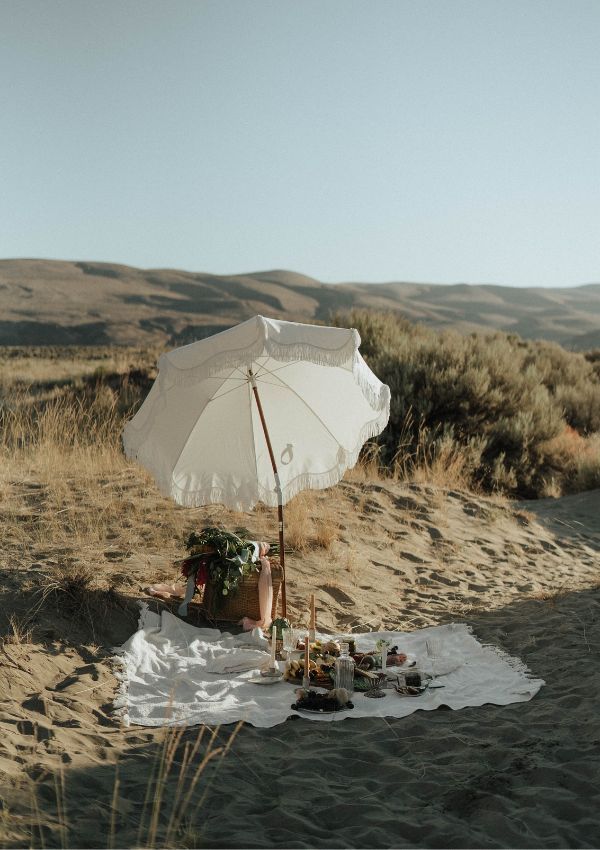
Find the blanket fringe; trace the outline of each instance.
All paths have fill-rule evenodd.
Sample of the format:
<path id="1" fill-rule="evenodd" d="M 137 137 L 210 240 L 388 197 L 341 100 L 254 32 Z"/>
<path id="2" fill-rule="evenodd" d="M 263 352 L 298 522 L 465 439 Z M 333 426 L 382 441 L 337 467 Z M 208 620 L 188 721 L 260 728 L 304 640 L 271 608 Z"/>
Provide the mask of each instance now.
<path id="1" fill-rule="evenodd" d="M 127 667 L 124 657 L 125 651 L 122 647 L 113 647 L 113 655 L 110 660 L 113 674 L 118 683 L 117 689 L 112 703 L 113 707 L 112 716 L 121 720 L 124 726 L 130 726 L 130 719 L 128 710 L 129 698 L 129 681 Z M 147 602 L 138 599 L 138 605 L 140 609 L 137 628 L 138 631 L 144 628 L 147 617 L 150 610 Z"/>
<path id="2" fill-rule="evenodd" d="M 494 644 L 486 643 L 476 638 L 473 627 L 468 624 L 464 624 L 466 631 L 476 639 L 477 639 L 483 649 L 488 652 L 492 653 L 509 666 L 516 672 L 523 675 L 532 682 L 541 686 L 545 684 L 545 681 L 537 677 L 520 657 L 512 655 L 506 651 Z"/>

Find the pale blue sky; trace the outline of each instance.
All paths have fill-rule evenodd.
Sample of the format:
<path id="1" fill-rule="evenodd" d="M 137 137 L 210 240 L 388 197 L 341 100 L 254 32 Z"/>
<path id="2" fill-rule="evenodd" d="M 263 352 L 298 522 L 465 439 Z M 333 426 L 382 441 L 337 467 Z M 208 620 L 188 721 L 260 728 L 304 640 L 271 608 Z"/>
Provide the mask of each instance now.
<path id="1" fill-rule="evenodd" d="M 524 286 L 570 286 L 600 279 L 600 0 L 388 0 L 0 0 L 0 256 L 90 259 L 222 273 L 287 267 L 325 280 L 487 282 Z"/>

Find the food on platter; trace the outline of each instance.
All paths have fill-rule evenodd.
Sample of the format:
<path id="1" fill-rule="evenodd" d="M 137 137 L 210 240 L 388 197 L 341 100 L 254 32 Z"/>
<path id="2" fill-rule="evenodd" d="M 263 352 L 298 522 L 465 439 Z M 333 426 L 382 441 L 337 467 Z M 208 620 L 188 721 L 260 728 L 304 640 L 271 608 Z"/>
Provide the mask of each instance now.
<path id="1" fill-rule="evenodd" d="M 340 645 L 338 641 L 316 641 L 310 644 L 309 661 L 309 678 L 312 686 L 329 688 L 333 686 L 335 662 L 340 653 Z M 376 671 L 381 669 L 381 653 L 374 650 L 367 652 L 357 652 L 352 656 L 355 663 L 355 690 L 366 690 L 379 677 Z M 304 675 L 304 656 L 297 659 L 288 659 L 284 674 L 286 680 L 295 683 L 302 683 Z M 388 652 L 386 664 L 390 667 L 403 665 L 407 660 L 407 654 L 398 651 L 398 647 L 394 646 Z"/>
<path id="2" fill-rule="evenodd" d="M 370 669 L 381 668 L 381 652 L 371 651 L 366 653 L 355 652 L 353 656 L 357 668 L 364 669 Z M 407 654 L 398 651 L 398 648 L 395 646 L 388 650 L 386 664 L 388 666 L 400 666 L 407 661 Z"/>
<path id="3" fill-rule="evenodd" d="M 351 709 L 354 707 L 350 699 L 350 695 L 346 689 L 342 688 L 333 689 L 324 694 L 311 689 L 308 690 L 301 688 L 296 691 L 297 701 L 291 705 L 291 709 L 299 711 L 304 711 L 312 713 L 326 713 Z"/>
<path id="4" fill-rule="evenodd" d="M 417 670 L 409 670 L 400 678 L 394 688 L 400 696 L 419 696 L 427 691 L 432 681 L 432 677 Z"/>
<path id="5" fill-rule="evenodd" d="M 405 663 L 407 659 L 407 655 L 405 653 L 399 652 L 397 647 L 395 646 L 388 650 L 387 657 L 387 666 L 399 666 Z"/>
<path id="6" fill-rule="evenodd" d="M 332 658 L 330 664 L 324 663 L 321 664 L 311 658 L 309 661 L 309 677 L 311 684 L 320 687 L 331 687 L 333 683 L 329 673 L 333 665 L 334 659 Z M 284 678 L 288 681 L 296 683 L 302 682 L 304 675 L 304 658 L 296 660 L 292 660 L 287 663 L 284 674 Z"/>

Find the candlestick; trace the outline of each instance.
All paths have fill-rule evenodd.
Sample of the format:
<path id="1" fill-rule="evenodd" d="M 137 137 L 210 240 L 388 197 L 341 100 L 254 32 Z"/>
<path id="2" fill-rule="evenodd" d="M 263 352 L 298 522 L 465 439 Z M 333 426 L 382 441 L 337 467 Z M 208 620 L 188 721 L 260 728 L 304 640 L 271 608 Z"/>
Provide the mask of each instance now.
<path id="1" fill-rule="evenodd" d="M 309 634 L 306 634 L 305 639 L 305 648 L 304 667 L 303 686 L 306 690 L 310 687 L 309 668 L 310 661 L 309 660 L 309 649 L 310 645 Z"/>
<path id="2" fill-rule="evenodd" d="M 271 668 L 276 668 L 276 649 L 277 629 L 274 623 L 272 626 L 271 655 Z"/>
<path id="3" fill-rule="evenodd" d="M 309 638 L 310 641 L 314 642 L 316 637 L 316 618 L 315 597 L 314 593 L 310 595 L 310 615 Z"/>

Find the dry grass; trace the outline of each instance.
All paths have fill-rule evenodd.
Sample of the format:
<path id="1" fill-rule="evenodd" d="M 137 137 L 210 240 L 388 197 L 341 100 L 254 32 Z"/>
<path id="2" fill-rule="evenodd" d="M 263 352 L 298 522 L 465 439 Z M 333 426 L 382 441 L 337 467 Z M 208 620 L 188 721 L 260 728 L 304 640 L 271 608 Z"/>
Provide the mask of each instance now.
<path id="1" fill-rule="evenodd" d="M 357 554 L 352 548 L 348 547 L 345 550 L 341 559 L 342 568 L 353 577 L 357 576 L 358 571 Z"/>
<path id="2" fill-rule="evenodd" d="M 30 550 L 67 543 L 69 549 L 83 552 L 93 550 L 97 559 L 109 540 L 112 547 L 123 547 L 161 545 L 181 535 L 183 516 L 172 503 L 157 496 L 153 481 L 138 467 L 134 467 L 125 459 L 120 446 L 120 435 L 125 414 L 121 411 L 121 399 L 109 387 L 101 386 L 93 396 L 80 398 L 64 393 L 40 404 L 23 390 L 9 397 L 0 411 L 0 453 L 4 494 L 1 506 L 5 542 Z"/>
<path id="3" fill-rule="evenodd" d="M 376 442 L 370 442 L 365 445 L 358 461 L 356 465 L 346 473 L 346 479 L 354 483 L 370 483 L 380 481 L 389 478 L 389 470 L 384 467 L 382 461 L 382 448 Z"/>
<path id="4" fill-rule="evenodd" d="M 8 628 L 6 634 L 0 637 L 0 645 L 5 645 L 22 646 L 30 643 L 32 638 L 32 632 L 31 621 L 28 616 L 22 617 L 18 617 L 15 613 L 11 613 L 8 618 Z"/>
<path id="5" fill-rule="evenodd" d="M 334 543 L 338 540 L 339 534 L 339 528 L 332 517 L 321 517 L 315 521 L 315 531 L 312 539 L 315 546 L 327 550 L 331 549 Z"/>
<path id="6" fill-rule="evenodd" d="M 286 543 L 294 552 L 302 553 L 317 548 L 329 550 L 339 538 L 339 525 L 331 507 L 323 506 L 323 501 L 319 494 L 315 492 L 308 491 L 297 495 L 285 508 L 285 527 Z"/>
<path id="7" fill-rule="evenodd" d="M 540 495 L 547 497 L 557 498 L 566 493 L 578 492 L 600 487 L 600 433 L 583 436 L 570 426 L 566 426 L 559 435 L 544 444 L 544 450 L 557 472 L 545 479 L 543 489 Z"/>
<path id="8" fill-rule="evenodd" d="M 207 770 L 210 764 L 217 769 L 230 750 L 243 724 L 239 722 L 223 743 L 220 743 L 221 729 L 200 726 L 194 739 L 185 727 L 166 728 L 156 746 L 154 758 L 144 771 L 146 779 L 144 800 L 132 811 L 131 800 L 122 793 L 122 777 L 128 766 L 116 764 L 110 799 L 98 799 L 96 809 L 100 814 L 96 829 L 97 846 L 115 847 L 125 840 L 128 846 L 159 848 L 201 846 L 201 830 L 196 827 L 215 771 L 208 775 Z M 66 849 L 74 846 L 78 836 L 77 813 L 70 805 L 68 784 L 62 769 L 54 778 L 54 825 L 56 846 Z M 48 834 L 48 820 L 43 818 L 42 812 L 46 813 L 50 802 L 47 795 L 38 800 L 38 792 L 35 786 L 32 791 L 29 824 L 21 817 L 21 837 L 29 838 L 29 847 L 43 847 Z M 7 817 L 4 824 L 0 819 L 0 830 L 4 825 L 8 836 L 8 825 L 15 826 Z M 197 843 L 188 844 L 191 835 L 195 836 Z"/>
<path id="9" fill-rule="evenodd" d="M 414 415 L 409 411 L 402 426 L 397 450 L 392 463 L 392 477 L 398 481 L 421 484 L 431 484 L 441 488 L 471 490 L 477 489 L 474 478 L 474 472 L 481 460 L 483 443 L 472 441 L 466 445 L 458 441 L 450 434 L 438 434 L 423 426 L 418 427 L 416 440 L 410 435 L 415 431 Z"/>
<path id="10" fill-rule="evenodd" d="M 58 360 L 52 357 L 26 358 L 19 358 L 3 369 L 2 384 L 5 390 L 18 385 L 26 387 L 36 384 L 77 381 L 93 374 L 107 366 L 105 358 L 92 358 L 83 360 L 76 356 L 68 356 Z M 112 365 L 116 367 L 116 363 L 112 360 Z"/>
<path id="11" fill-rule="evenodd" d="M 309 491 L 298 495 L 287 504 L 285 511 L 285 532 L 287 544 L 295 551 L 301 553 L 307 551 L 310 547 L 310 541 L 314 532 L 314 525 L 313 521 L 315 502 L 315 495 Z"/>
<path id="12" fill-rule="evenodd" d="M 522 525 L 528 525 L 531 523 L 536 521 L 536 516 L 530 511 L 524 509 L 520 509 L 512 512 L 514 516 Z"/>

